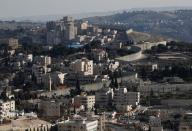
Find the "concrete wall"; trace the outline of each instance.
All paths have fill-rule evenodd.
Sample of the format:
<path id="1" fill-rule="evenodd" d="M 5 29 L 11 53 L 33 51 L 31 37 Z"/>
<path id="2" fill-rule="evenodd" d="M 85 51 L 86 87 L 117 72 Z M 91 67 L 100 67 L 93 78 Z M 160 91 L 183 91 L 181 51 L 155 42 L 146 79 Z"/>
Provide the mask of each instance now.
<path id="1" fill-rule="evenodd" d="M 135 53 L 130 54 L 125 56 L 116 58 L 116 60 L 129 61 L 134 61 L 139 59 L 142 58 L 142 53 L 141 48 L 136 46 L 132 46 L 131 49 L 131 50 L 135 52 Z"/>
<path id="2" fill-rule="evenodd" d="M 116 60 L 129 61 L 134 61 L 142 58 L 143 54 L 142 56 L 142 51 L 146 50 L 150 50 L 153 46 L 164 45 L 168 44 L 167 43 L 166 41 L 160 41 L 162 42 L 157 42 L 153 43 L 147 42 L 141 44 L 137 44 L 131 47 L 131 51 L 132 50 L 136 53 L 131 54 L 121 57 L 116 58 Z"/>
<path id="3" fill-rule="evenodd" d="M 178 92 L 184 92 L 192 90 L 192 83 L 188 83 L 186 84 L 148 84 L 140 86 L 139 89 L 140 92 L 145 95 L 149 95 L 151 90 L 153 90 L 154 93 L 162 94 Z"/>
<path id="4" fill-rule="evenodd" d="M 70 89 L 75 89 L 75 87 L 70 87 L 66 89 L 55 90 L 51 91 L 46 91 L 38 94 L 38 97 L 43 96 L 51 97 L 54 96 L 59 96 L 63 95 L 61 96 L 69 95 L 70 93 Z M 104 83 L 106 83 L 107 87 L 109 85 L 111 81 L 108 81 L 106 82 L 90 83 L 91 84 L 81 85 L 81 89 L 85 91 L 95 91 L 100 90 L 103 86 Z M 135 73 L 131 74 L 131 75 L 120 78 L 117 79 L 120 84 L 121 80 L 124 81 L 130 80 L 132 79 L 136 79 L 136 75 L 137 77 L 136 73 Z"/>
<path id="5" fill-rule="evenodd" d="M 161 104 L 168 106 L 177 106 L 181 107 L 190 106 L 192 105 L 192 99 L 186 99 L 188 100 L 182 99 L 169 99 L 167 100 L 163 100 L 162 99 Z"/>
<path id="6" fill-rule="evenodd" d="M 134 46 L 140 47 L 142 51 L 146 50 L 150 50 L 153 46 L 164 45 L 166 46 L 167 42 L 166 41 L 162 41 L 160 42 L 156 42 L 152 43 L 150 42 L 146 42 L 141 44 L 137 44 Z"/>

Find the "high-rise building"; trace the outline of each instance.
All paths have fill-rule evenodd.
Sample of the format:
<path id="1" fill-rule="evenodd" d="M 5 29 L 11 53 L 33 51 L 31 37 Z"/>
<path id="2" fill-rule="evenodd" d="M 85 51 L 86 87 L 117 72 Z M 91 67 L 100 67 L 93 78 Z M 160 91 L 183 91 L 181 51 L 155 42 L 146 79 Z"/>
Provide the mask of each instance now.
<path id="1" fill-rule="evenodd" d="M 65 41 L 69 41 L 74 39 L 76 34 L 76 33 L 75 27 L 74 20 L 72 17 L 68 16 L 64 17 L 61 21 L 61 29 L 63 33 L 63 38 Z"/>
<path id="2" fill-rule="evenodd" d="M 62 35 L 61 31 L 60 24 L 56 22 L 50 21 L 51 22 L 47 22 L 46 26 L 47 32 L 47 44 L 50 45 L 56 45 L 61 43 L 61 33 Z"/>

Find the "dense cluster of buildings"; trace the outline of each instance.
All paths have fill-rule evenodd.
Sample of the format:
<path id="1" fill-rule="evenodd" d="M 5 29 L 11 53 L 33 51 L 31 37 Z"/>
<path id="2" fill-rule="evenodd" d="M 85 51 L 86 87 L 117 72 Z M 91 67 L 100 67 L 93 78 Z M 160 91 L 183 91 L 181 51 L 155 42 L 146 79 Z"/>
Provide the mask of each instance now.
<path id="1" fill-rule="evenodd" d="M 131 131 L 190 131 L 192 125 L 191 104 L 192 106 L 191 88 L 192 84 L 190 82 L 186 83 L 184 79 L 177 76 L 167 76 L 166 71 L 171 73 L 173 68 L 181 57 L 181 52 L 174 54 L 170 53 L 175 46 L 168 45 L 166 41 L 161 39 L 150 40 L 146 34 L 139 33 L 132 30 L 122 30 L 100 27 L 83 20 L 75 20 L 71 17 L 67 16 L 60 20 L 48 22 L 43 26 L 36 28 L 24 29 L 23 36 L 19 33 L 17 36 L 0 39 L 0 130 L 15 131 L 122 131 L 126 130 Z M 159 47 L 171 49 L 167 54 L 145 54 L 151 50 L 161 48 Z M 69 52 L 67 55 L 55 55 L 53 51 L 57 52 L 60 48 L 62 53 L 65 51 L 76 51 L 73 53 Z M 155 76 L 160 79 L 158 76 L 162 71 L 165 75 L 162 79 L 154 82 L 151 77 Z M 182 54 L 182 62 L 188 62 L 190 59 L 186 52 Z M 32 43 L 39 43 L 38 47 L 33 47 Z M 191 71 L 191 65 L 187 68 Z"/>

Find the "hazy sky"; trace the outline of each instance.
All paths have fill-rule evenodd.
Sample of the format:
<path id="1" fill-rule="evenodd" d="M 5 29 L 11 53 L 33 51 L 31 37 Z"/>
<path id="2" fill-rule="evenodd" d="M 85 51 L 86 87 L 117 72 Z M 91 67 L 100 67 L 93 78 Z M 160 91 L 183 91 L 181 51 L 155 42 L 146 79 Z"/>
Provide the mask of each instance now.
<path id="1" fill-rule="evenodd" d="M 39 15 L 60 14 L 69 14 L 89 12 L 108 11 L 120 9 L 125 9 L 139 7 L 157 7 L 178 6 L 192 6 L 192 0 L 0 0 L 0 17 L 13 17 L 28 16 Z"/>

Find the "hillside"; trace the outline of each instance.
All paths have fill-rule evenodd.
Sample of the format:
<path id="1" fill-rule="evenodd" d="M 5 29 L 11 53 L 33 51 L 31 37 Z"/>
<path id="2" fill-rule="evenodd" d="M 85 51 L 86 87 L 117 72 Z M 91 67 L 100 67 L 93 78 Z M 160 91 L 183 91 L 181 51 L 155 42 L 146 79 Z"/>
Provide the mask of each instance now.
<path id="1" fill-rule="evenodd" d="M 192 42 L 192 10 L 179 10 L 175 11 L 139 11 L 125 12 L 113 15 L 106 16 L 102 17 L 91 17 L 86 19 L 91 23 L 98 24 L 104 25 L 102 24 L 111 25 L 122 26 L 127 28 L 127 29 L 131 28 L 138 31 L 158 35 L 165 37 L 170 38 L 181 41 Z"/>

